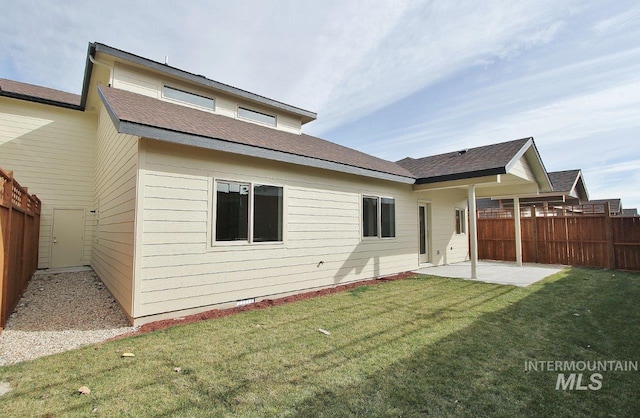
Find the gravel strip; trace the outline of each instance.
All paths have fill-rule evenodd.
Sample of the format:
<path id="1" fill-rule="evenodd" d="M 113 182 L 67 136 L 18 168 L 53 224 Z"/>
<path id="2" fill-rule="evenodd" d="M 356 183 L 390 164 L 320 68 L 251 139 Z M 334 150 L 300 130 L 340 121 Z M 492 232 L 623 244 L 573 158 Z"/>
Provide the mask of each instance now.
<path id="1" fill-rule="evenodd" d="M 77 348 L 81 346 L 106 340 L 124 333 L 135 331 L 136 327 L 131 327 L 121 309 L 93 271 L 87 271 L 38 274 L 34 275 L 16 309 L 9 319 L 4 330 L 0 335 L 0 365 L 11 364 Z"/>

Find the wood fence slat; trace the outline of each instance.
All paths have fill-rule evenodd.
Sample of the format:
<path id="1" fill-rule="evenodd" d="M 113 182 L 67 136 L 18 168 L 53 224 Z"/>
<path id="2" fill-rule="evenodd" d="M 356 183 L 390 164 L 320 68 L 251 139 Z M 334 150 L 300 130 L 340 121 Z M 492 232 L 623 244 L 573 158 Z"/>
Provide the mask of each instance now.
<path id="1" fill-rule="evenodd" d="M 535 207 L 521 218 L 521 224 L 523 248 L 523 261 L 547 264 L 560 264 L 640 271 L 640 217 L 612 217 L 608 207 L 593 208 L 577 211 L 573 208 L 551 211 L 540 216 L 535 214 Z M 485 259 L 511 261 L 515 260 L 514 218 L 504 211 L 479 213 L 477 220 L 479 258 Z"/>
<path id="2" fill-rule="evenodd" d="M 37 268 L 41 201 L 34 195 L 29 195 L 27 188 L 22 187 L 13 177 L 13 173 L 5 171 L 0 167 L 0 311 L 0 330 L 4 327 L 9 316 L 15 308 L 31 277 Z"/>

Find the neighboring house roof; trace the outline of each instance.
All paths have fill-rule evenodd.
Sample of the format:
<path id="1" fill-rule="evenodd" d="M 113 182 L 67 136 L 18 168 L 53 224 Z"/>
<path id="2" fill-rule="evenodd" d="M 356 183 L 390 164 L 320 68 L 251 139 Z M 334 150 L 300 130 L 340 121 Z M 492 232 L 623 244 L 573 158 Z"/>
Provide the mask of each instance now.
<path id="1" fill-rule="evenodd" d="M 210 79 L 204 76 L 191 73 L 172 66 L 155 61 L 96 42 L 89 44 L 83 89 L 83 98 L 87 95 L 90 81 L 91 71 L 93 64 L 89 57 L 95 57 L 96 53 L 102 53 L 137 64 L 150 69 L 157 71 L 195 83 L 240 97 L 254 102 L 259 103 L 298 115 L 301 119 L 303 124 L 314 120 L 318 117 L 316 113 L 287 104 L 219 82 Z"/>
<path id="2" fill-rule="evenodd" d="M 579 176 L 580 176 L 581 170 L 570 170 L 553 172 L 549 172 L 548 174 L 553 186 L 553 191 L 564 192 L 570 192 L 575 186 Z"/>
<path id="3" fill-rule="evenodd" d="M 629 209 L 623 209 L 623 216 L 638 216 L 638 212 L 637 208 L 633 208 Z"/>
<path id="4" fill-rule="evenodd" d="M 613 214 L 618 213 L 622 213 L 622 206 L 621 199 L 606 199 L 592 200 L 585 202 L 585 205 L 594 205 L 604 207 L 605 203 L 609 203 L 610 212 Z"/>
<path id="5" fill-rule="evenodd" d="M 418 179 L 417 184 L 431 183 L 493 175 L 506 174 L 512 165 L 532 146 L 541 164 L 540 158 L 532 138 L 525 138 L 516 140 L 453 152 L 416 159 L 409 157 L 396 162 L 408 170 Z"/>
<path id="6" fill-rule="evenodd" d="M 0 96 L 4 96 L 23 100 L 76 109 L 79 109 L 82 96 L 53 89 L 16 81 L 4 79 L 0 79 Z"/>
<path id="7" fill-rule="evenodd" d="M 294 163 L 413 184 L 415 180 L 410 172 L 397 164 L 318 138 L 304 134 L 300 135 L 277 130 L 219 115 L 163 101 L 127 91 L 101 86 L 99 93 L 116 127 L 118 132 L 187 145 Z"/>

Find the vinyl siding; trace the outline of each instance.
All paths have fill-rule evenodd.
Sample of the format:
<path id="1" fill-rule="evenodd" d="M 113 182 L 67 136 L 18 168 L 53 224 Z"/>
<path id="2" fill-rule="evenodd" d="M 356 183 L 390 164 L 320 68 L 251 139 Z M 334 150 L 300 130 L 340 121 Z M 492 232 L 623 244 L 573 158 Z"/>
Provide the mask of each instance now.
<path id="1" fill-rule="evenodd" d="M 144 198 L 141 218 L 143 234 L 140 256 L 140 283 L 135 293 L 140 305 L 136 310 L 136 317 L 144 316 L 327 286 L 406 271 L 417 267 L 416 200 L 410 186 L 251 158 L 181 147 L 144 140 L 145 157 L 143 170 Z M 212 243 L 213 178 L 237 181 L 250 181 L 284 187 L 284 242 L 235 245 Z M 396 198 L 396 239 L 361 240 L 361 194 Z"/>
<path id="2" fill-rule="evenodd" d="M 118 134 L 105 110 L 101 109 L 96 146 L 95 206 L 99 208 L 97 230 L 93 245 L 93 253 L 91 263 L 93 268 L 129 316 L 133 316 L 132 294 L 133 286 L 134 226 L 136 196 L 138 137 Z"/>
<path id="3" fill-rule="evenodd" d="M 29 188 L 29 193 L 38 195 L 42 202 L 38 268 L 48 268 L 50 262 L 54 208 L 84 209 L 85 213 L 84 239 L 82 264 L 87 265 L 91 262 L 91 248 L 92 236 L 95 225 L 95 217 L 90 211 L 94 209 L 93 193 L 95 133 L 96 128 L 95 115 L 57 107 L 0 97 L 0 164 L 4 169 L 13 171 L 16 179 L 23 186 Z"/>
<path id="4" fill-rule="evenodd" d="M 508 173 L 513 175 L 532 182 L 535 182 L 536 180 L 535 176 L 530 167 L 528 163 L 524 157 L 522 157 L 516 162 Z"/>

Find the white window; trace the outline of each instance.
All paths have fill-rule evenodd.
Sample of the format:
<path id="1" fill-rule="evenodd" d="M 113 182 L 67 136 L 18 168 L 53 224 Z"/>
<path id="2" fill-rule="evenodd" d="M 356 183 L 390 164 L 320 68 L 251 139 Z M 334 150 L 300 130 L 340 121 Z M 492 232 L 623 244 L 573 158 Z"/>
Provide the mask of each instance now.
<path id="1" fill-rule="evenodd" d="M 455 220 L 456 234 L 465 234 L 466 232 L 466 210 L 464 209 L 456 208 L 455 211 Z"/>
<path id="2" fill-rule="evenodd" d="M 228 181 L 216 181 L 215 223 L 215 242 L 222 242 L 238 241 L 243 242 L 281 242 L 283 238 L 283 187 Z"/>
<path id="3" fill-rule="evenodd" d="M 179 101 L 193 105 L 213 110 L 214 108 L 214 99 L 181 90 L 167 86 L 163 86 L 162 93 L 163 97 Z"/>
<path id="4" fill-rule="evenodd" d="M 396 236 L 395 225 L 395 199 L 373 196 L 363 196 L 362 205 L 362 229 L 364 238 L 392 238 Z"/>
<path id="5" fill-rule="evenodd" d="M 241 118 L 250 120 L 265 124 L 272 126 L 276 126 L 276 117 L 272 115 L 256 111 L 241 107 L 238 107 L 238 117 Z"/>

